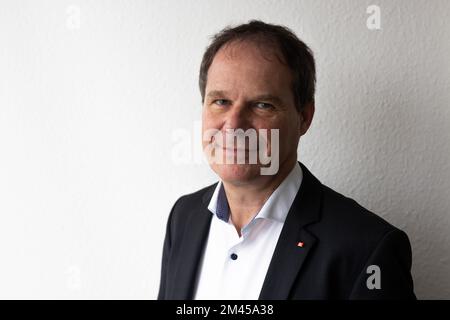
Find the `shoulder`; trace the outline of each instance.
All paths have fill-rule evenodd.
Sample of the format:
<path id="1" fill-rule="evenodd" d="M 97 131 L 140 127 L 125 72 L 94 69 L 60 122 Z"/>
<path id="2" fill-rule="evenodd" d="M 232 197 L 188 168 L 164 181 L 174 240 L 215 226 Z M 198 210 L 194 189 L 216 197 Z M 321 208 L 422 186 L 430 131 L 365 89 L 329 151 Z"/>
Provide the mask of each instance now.
<path id="1" fill-rule="evenodd" d="M 339 233 L 349 232 L 352 234 L 373 236 L 378 234 L 381 235 L 392 230 L 396 229 L 394 226 L 378 214 L 371 211 L 364 207 L 355 200 L 336 191 L 327 186 L 322 185 L 323 190 L 322 213 L 322 223 L 326 224 L 333 225 L 340 230 Z"/>
<path id="2" fill-rule="evenodd" d="M 379 215 L 367 209 L 354 200 L 322 184 L 323 195 L 322 199 L 321 218 L 319 222 L 311 227 L 315 234 L 318 235 L 323 245 L 327 247 L 329 254 L 342 258 L 352 259 L 366 259 L 380 247 L 387 243 L 391 246 L 400 246 L 407 249 L 409 248 L 409 240 L 406 233 L 396 227 Z"/>

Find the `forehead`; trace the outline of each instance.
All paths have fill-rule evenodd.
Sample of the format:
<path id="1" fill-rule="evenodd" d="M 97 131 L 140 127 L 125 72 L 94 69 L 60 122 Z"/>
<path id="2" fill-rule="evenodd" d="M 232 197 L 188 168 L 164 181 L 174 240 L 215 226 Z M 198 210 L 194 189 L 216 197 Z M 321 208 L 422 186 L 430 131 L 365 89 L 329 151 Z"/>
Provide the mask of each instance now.
<path id="1" fill-rule="evenodd" d="M 226 44 L 216 54 L 208 71 L 208 78 L 206 91 L 213 90 L 226 90 L 243 91 L 251 93 L 261 93 L 258 91 L 268 91 L 281 94 L 285 93 L 291 89 L 291 72 L 287 65 L 281 61 L 280 56 L 276 49 L 271 46 L 248 41 L 240 41 Z"/>

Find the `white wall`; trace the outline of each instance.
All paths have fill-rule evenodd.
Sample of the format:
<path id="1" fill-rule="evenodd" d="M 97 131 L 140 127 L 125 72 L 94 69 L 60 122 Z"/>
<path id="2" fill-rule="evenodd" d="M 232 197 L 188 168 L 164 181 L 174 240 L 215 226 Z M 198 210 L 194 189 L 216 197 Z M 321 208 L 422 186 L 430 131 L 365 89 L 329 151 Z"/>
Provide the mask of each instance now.
<path id="1" fill-rule="evenodd" d="M 316 114 L 310 132 L 300 141 L 299 157 L 323 183 L 351 197 L 407 232 L 412 242 L 414 259 L 413 272 L 418 298 L 450 298 L 450 82 L 449 1 L 389 1 L 385 0 L 367 1 L 255 1 L 0 1 L 0 298 L 155 298 L 158 287 L 161 249 L 167 215 L 173 203 L 180 195 L 194 191 L 215 181 L 216 177 L 204 163 L 179 164 L 172 155 L 180 151 L 179 133 L 201 144 L 194 134 L 202 111 L 196 78 L 201 56 L 210 36 L 225 26 L 256 18 L 289 26 L 315 51 L 318 69 Z M 381 30 L 369 30 L 366 25 L 368 5 L 379 5 L 381 12 Z"/>

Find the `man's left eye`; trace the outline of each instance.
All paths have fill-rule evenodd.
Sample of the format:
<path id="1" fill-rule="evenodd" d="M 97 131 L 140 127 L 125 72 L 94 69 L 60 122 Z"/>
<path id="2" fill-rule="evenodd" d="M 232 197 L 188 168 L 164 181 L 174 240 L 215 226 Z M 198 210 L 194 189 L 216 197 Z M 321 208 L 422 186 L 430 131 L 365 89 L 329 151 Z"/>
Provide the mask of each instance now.
<path id="1" fill-rule="evenodd" d="M 268 103 L 261 102 L 257 102 L 259 103 L 256 103 L 256 107 L 260 109 L 272 109 L 273 107 L 273 105 Z"/>

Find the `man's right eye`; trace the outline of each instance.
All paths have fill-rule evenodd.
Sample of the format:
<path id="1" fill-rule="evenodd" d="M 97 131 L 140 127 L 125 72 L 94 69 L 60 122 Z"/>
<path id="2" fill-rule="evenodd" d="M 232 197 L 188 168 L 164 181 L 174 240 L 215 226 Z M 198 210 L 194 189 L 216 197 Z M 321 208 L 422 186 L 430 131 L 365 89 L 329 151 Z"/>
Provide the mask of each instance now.
<path id="1" fill-rule="evenodd" d="M 218 100 L 214 100 L 213 103 L 220 106 L 224 106 L 228 104 L 229 102 L 228 100 L 222 99 L 216 99 Z"/>

